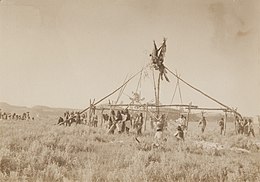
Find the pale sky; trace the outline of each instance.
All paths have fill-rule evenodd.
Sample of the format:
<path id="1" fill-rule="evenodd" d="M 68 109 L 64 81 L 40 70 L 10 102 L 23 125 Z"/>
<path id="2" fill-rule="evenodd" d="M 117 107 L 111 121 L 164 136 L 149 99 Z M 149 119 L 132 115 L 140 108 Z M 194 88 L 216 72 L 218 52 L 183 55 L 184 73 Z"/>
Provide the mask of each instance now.
<path id="1" fill-rule="evenodd" d="M 167 40 L 167 49 L 165 61 L 165 65 L 174 71 L 177 70 L 183 79 L 231 107 L 237 107 L 242 114 L 253 115 L 260 114 L 260 59 L 259 55 L 260 47 L 260 6 L 259 0 L 118 0 L 1 0 L 0 8 L 0 101 L 16 105 L 32 106 L 37 105 L 45 105 L 53 107 L 63 107 L 84 108 L 88 106 L 90 97 L 97 100 L 112 91 L 122 83 L 127 75 L 134 74 L 149 62 L 149 55 L 153 47 L 153 39 L 160 44 L 165 36 Z M 182 95 L 184 104 L 191 102 L 202 107 L 219 107 L 218 105 L 207 99 L 181 84 Z M 161 102 L 169 105 L 176 81 L 170 74 L 171 83 L 162 82 Z M 150 78 L 143 79 L 142 90 L 142 96 L 146 98 L 147 102 L 153 99 L 153 89 Z M 138 78 L 129 83 L 122 98 L 126 104 L 128 101 L 126 95 L 130 95 L 137 85 Z M 177 93 L 174 103 L 181 103 Z M 110 99 L 116 99 L 116 95 Z"/>

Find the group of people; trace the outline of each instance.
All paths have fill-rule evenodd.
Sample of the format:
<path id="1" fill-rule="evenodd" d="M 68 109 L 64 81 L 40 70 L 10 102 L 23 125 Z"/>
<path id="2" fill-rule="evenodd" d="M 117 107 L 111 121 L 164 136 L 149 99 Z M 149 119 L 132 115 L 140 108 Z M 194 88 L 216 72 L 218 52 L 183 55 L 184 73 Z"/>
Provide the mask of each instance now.
<path id="1" fill-rule="evenodd" d="M 246 118 L 240 119 L 237 115 L 236 117 L 236 123 L 235 121 L 236 127 L 236 133 L 239 134 L 243 134 L 249 136 L 251 135 L 255 137 L 255 136 L 252 119 L 248 118 Z M 184 140 L 184 132 L 187 128 L 187 121 L 185 116 L 184 115 L 180 115 L 182 116 L 175 121 L 178 125 L 177 128 L 177 132 L 175 133 L 175 137 L 179 140 Z M 205 116 L 201 116 L 203 117 L 199 120 L 198 128 L 199 126 L 201 129 L 201 131 L 203 134 L 207 125 L 207 121 Z M 220 134 L 223 135 L 225 126 L 224 118 L 222 118 L 218 121 L 218 125 L 220 129 Z"/>
<path id="2" fill-rule="evenodd" d="M 26 112 L 21 114 L 14 113 L 2 112 L 1 108 L 0 110 L 0 120 L 35 120 L 33 119 L 35 118 L 30 116 L 30 112 Z"/>
<path id="3" fill-rule="evenodd" d="M 251 135 L 255 137 L 254 129 L 253 124 L 253 122 L 251 118 L 245 118 L 241 119 L 237 116 L 236 115 L 235 122 L 235 130 L 237 134 L 243 134 L 249 136 Z M 220 134 L 222 135 L 224 134 L 225 126 L 225 122 L 223 116 L 218 122 L 218 123 L 220 130 Z M 206 118 L 203 116 L 201 120 L 199 121 L 199 125 L 202 125 L 201 129 L 202 133 L 203 133 L 206 127 L 207 123 Z"/>
<path id="4" fill-rule="evenodd" d="M 118 110 L 116 114 L 114 110 L 111 110 L 110 114 L 108 118 L 107 129 L 108 127 L 108 133 L 113 134 L 114 134 L 117 129 L 118 133 L 125 133 L 129 134 L 130 129 L 135 129 L 138 136 L 142 134 L 142 129 L 144 121 L 143 113 L 136 114 L 133 116 L 131 116 L 127 108 L 123 110 Z"/>
<path id="5" fill-rule="evenodd" d="M 254 129 L 253 124 L 253 122 L 251 118 L 245 118 L 241 119 L 237 116 L 236 115 L 235 122 L 235 130 L 237 134 L 243 134 L 249 136 L 251 135 L 255 137 Z M 224 118 L 221 118 L 218 122 L 218 123 L 220 130 L 220 134 L 223 135 L 224 133 L 225 127 L 225 123 Z M 201 129 L 202 133 L 203 133 L 206 127 L 207 123 L 206 119 L 203 115 L 203 118 L 199 121 L 199 125 L 202 125 Z"/>
<path id="6" fill-rule="evenodd" d="M 129 134 L 130 130 L 136 131 L 136 135 L 138 136 L 142 135 L 142 131 L 144 123 L 144 118 L 143 113 L 136 113 L 130 114 L 128 109 L 121 110 L 112 110 L 108 113 L 104 114 L 99 118 L 95 111 L 91 113 L 89 117 L 85 114 L 81 114 L 80 112 L 68 112 L 68 111 L 64 113 L 64 120 L 61 116 L 58 123 L 60 125 L 64 124 L 70 126 L 74 122 L 77 124 L 85 124 L 92 127 L 97 127 L 100 120 L 104 127 L 105 126 L 109 134 L 113 134 L 117 133 L 119 134 L 124 133 Z M 155 129 L 155 135 L 154 137 L 156 146 L 160 146 L 160 144 L 163 140 L 163 131 L 167 129 L 167 119 L 165 114 L 162 114 L 161 117 L 152 115 L 151 118 L 151 123 L 152 129 Z M 237 133 L 242 134 L 249 135 L 251 134 L 255 136 L 253 127 L 251 119 L 240 119 L 236 116 L 236 128 Z M 179 141 L 184 141 L 185 132 L 187 131 L 188 123 L 186 116 L 182 115 L 174 122 L 177 124 L 176 133 L 174 133 L 175 138 Z M 207 120 L 205 116 L 203 116 L 199 121 L 198 127 L 201 127 L 201 132 L 204 133 L 207 125 Z M 218 122 L 220 129 L 220 135 L 224 134 L 224 130 L 225 126 L 224 118 L 221 118 Z"/>
<path id="7" fill-rule="evenodd" d="M 67 111 L 65 112 L 63 117 L 59 117 L 57 125 L 62 125 L 71 126 L 72 123 L 79 124 L 83 124 L 87 125 L 91 127 L 97 127 L 99 122 L 102 123 L 98 125 L 100 125 L 104 124 L 108 130 L 108 133 L 113 134 L 116 132 L 121 133 L 125 133 L 129 134 L 130 129 L 132 129 L 136 130 L 137 135 L 141 135 L 144 121 L 143 113 L 136 114 L 132 115 L 131 116 L 127 108 L 123 110 L 117 110 L 117 112 L 116 113 L 113 109 L 109 114 L 102 114 L 102 117 L 99 118 L 96 112 L 91 112 L 90 116 L 88 117 L 87 113 L 80 114 L 80 112 L 76 112 L 72 111 L 72 112 Z"/>
<path id="8" fill-rule="evenodd" d="M 66 111 L 63 117 L 59 117 L 58 123 L 56 124 L 61 125 L 71 126 L 72 123 L 79 124 L 84 124 L 90 126 L 97 127 L 98 120 L 98 116 L 94 113 L 90 116 L 92 117 L 90 118 L 87 117 L 87 113 L 81 114 L 79 113 L 81 112 L 71 111 L 72 112 Z"/>
<path id="9" fill-rule="evenodd" d="M 237 134 L 241 134 L 249 136 L 252 134 L 252 136 L 256 137 L 255 136 L 254 130 L 253 126 L 253 123 L 251 118 L 244 118 L 242 119 L 237 116 L 236 117 L 235 125 L 236 127 L 236 132 Z"/>

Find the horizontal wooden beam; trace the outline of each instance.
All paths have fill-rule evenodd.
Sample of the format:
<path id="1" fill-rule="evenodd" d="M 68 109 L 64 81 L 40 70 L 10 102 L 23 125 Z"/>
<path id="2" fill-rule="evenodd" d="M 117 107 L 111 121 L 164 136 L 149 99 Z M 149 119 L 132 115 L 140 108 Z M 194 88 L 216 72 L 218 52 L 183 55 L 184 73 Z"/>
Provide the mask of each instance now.
<path id="1" fill-rule="evenodd" d="M 191 108 L 189 109 L 196 110 L 208 110 L 221 111 L 231 112 L 232 111 L 225 108 L 202 108 L 196 107 L 198 108 Z"/>
<path id="2" fill-rule="evenodd" d="M 161 105 L 157 106 L 154 104 L 111 104 L 110 106 L 114 107 L 118 106 L 116 107 L 127 107 L 131 106 L 142 107 L 146 107 L 146 105 L 149 107 L 187 107 L 196 108 L 199 106 L 190 105 L 192 106 L 188 105 L 182 104 L 177 104 Z"/>
<path id="3" fill-rule="evenodd" d="M 144 109 L 132 109 L 130 108 L 127 110 L 131 111 L 146 112 L 148 111 Z M 106 107 L 102 108 L 96 108 L 96 110 L 102 110 L 100 111 L 105 110 L 110 110 L 110 108 Z M 174 111 L 160 111 L 163 113 L 177 113 Z M 116 111 L 119 110 L 123 110 L 121 109 L 115 108 L 111 109 Z M 149 112 L 156 112 L 156 110 L 152 110 Z"/>

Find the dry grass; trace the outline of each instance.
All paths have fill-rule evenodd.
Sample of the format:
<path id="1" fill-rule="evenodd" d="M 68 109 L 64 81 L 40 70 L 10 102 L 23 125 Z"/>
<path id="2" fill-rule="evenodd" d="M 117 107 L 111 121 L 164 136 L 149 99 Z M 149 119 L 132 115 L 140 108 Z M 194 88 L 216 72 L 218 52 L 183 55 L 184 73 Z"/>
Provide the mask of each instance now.
<path id="1" fill-rule="evenodd" d="M 96 129 L 85 126 L 78 126 L 66 127 L 53 125 L 50 121 L 32 122 L 22 122 L 0 121 L 0 177 L 1 181 L 260 181 L 260 162 L 259 147 L 254 143 L 256 139 L 233 135 L 230 130 L 226 136 L 220 136 L 216 130 L 215 124 L 211 124 L 203 135 L 199 134 L 199 129 L 193 124 L 190 125 L 191 132 L 189 132 L 184 143 L 180 143 L 175 140 L 171 129 L 165 132 L 165 136 L 169 139 L 159 148 L 152 148 L 153 134 L 147 132 L 138 139 L 142 142 L 138 145 L 134 139 L 134 134 L 126 135 L 107 135 L 104 129 L 98 128 Z M 194 141 L 200 142 L 203 141 L 220 144 L 225 147 L 221 149 L 217 148 L 206 148 Z M 251 153 L 233 151 L 229 149 L 233 147 L 239 147 L 247 150 Z"/>

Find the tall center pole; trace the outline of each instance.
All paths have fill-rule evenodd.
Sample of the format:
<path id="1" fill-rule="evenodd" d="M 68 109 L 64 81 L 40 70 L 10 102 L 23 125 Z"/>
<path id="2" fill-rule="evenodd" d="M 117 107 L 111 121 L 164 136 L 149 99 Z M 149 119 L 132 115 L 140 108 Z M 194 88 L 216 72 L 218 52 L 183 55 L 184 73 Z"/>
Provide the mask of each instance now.
<path id="1" fill-rule="evenodd" d="M 160 110 L 159 106 L 160 104 L 160 72 L 158 76 L 157 91 L 156 106 L 156 112 L 159 118 Z"/>
<path id="2" fill-rule="evenodd" d="M 157 106 L 158 102 L 157 104 L 158 99 L 157 95 L 157 91 L 155 77 L 154 70 L 152 69 L 153 82 L 154 86 L 155 100 L 155 105 Z M 156 111 L 157 113 L 157 109 L 158 107 L 156 107 Z"/>

